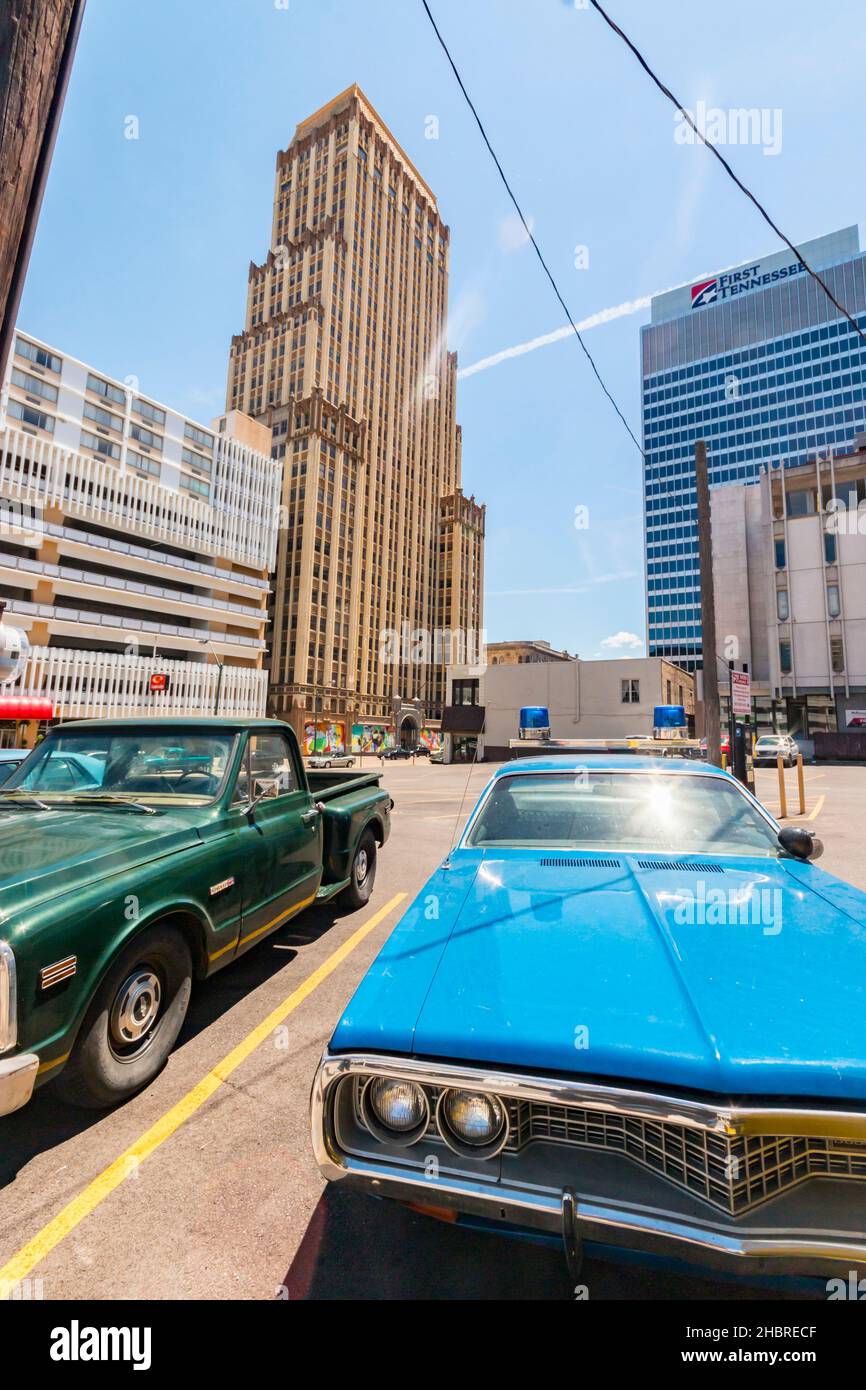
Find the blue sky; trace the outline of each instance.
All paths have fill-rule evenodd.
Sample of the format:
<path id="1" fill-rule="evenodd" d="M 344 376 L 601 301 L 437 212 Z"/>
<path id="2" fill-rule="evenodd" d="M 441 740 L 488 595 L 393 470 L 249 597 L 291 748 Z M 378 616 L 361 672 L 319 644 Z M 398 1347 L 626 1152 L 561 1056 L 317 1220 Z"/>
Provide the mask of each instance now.
<path id="1" fill-rule="evenodd" d="M 223 407 L 229 337 L 242 328 L 248 265 L 268 250 L 275 152 L 288 143 L 297 122 L 356 80 L 432 186 L 452 233 L 450 338 L 463 367 L 561 327 L 561 312 L 531 250 L 516 236 L 507 199 L 418 0 L 90 0 L 20 313 L 21 326 L 112 374 L 138 376 L 143 391 L 206 420 Z M 431 6 L 576 319 L 780 248 L 778 241 L 705 150 L 674 142 L 674 113 L 596 14 L 567 0 L 431 0 Z M 563 340 L 466 377 L 459 389 L 458 416 L 464 428 L 464 486 L 488 504 L 486 627 L 491 640 L 539 636 L 586 656 L 641 653 L 623 634 L 644 635 L 640 457 L 602 395 L 574 340 Z M 691 0 L 609 0 L 608 6 L 686 104 L 781 109 L 782 146 L 777 156 L 750 145 L 726 153 L 797 242 L 864 219 L 862 77 L 866 47 L 861 0 L 762 0 L 698 6 Z M 639 329 L 647 310 L 589 330 L 585 339 L 636 434 L 639 430 Z M 575 529 L 575 507 L 588 507 L 589 527 Z M 124 138 L 128 116 L 138 117 L 139 139 Z M 575 268 L 578 246 L 588 247 L 589 268 Z M 438 118 L 438 139 L 428 139 L 430 115 Z"/>

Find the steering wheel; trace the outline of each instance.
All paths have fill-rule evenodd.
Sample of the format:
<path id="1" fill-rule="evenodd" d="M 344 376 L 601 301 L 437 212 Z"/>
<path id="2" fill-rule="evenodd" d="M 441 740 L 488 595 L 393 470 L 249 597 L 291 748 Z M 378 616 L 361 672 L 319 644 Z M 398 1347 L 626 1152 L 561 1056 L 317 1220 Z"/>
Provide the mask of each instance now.
<path id="1" fill-rule="evenodd" d="M 212 792 L 216 789 L 217 779 L 211 774 L 195 770 L 186 770 L 181 773 L 175 784 L 174 789 L 177 790 L 185 779 L 189 777 L 193 777 L 206 780 L 207 785 L 206 789 L 202 788 L 203 791 Z"/>

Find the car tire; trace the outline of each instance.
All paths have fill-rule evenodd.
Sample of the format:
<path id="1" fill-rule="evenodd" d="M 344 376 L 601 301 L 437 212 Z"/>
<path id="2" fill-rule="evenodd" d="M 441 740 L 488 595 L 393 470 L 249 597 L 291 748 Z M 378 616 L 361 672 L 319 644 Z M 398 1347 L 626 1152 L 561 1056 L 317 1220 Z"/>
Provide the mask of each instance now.
<path id="1" fill-rule="evenodd" d="M 359 841 L 352 864 L 350 882 L 340 895 L 341 901 L 352 910 L 357 910 L 366 905 L 372 894 L 376 873 L 377 847 L 373 833 L 369 829 L 364 831 Z"/>
<path id="2" fill-rule="evenodd" d="M 187 1013 L 192 983 L 192 961 L 189 947 L 182 933 L 168 926 L 150 928 L 130 942 L 113 963 L 90 1004 L 67 1065 L 55 1083 L 61 1098 L 82 1108 L 105 1109 L 126 1100 L 148 1085 L 162 1068 L 175 1043 Z"/>
<path id="3" fill-rule="evenodd" d="M 331 762 L 327 760 L 324 764 L 324 768 L 326 769 L 330 769 L 331 767 Z"/>

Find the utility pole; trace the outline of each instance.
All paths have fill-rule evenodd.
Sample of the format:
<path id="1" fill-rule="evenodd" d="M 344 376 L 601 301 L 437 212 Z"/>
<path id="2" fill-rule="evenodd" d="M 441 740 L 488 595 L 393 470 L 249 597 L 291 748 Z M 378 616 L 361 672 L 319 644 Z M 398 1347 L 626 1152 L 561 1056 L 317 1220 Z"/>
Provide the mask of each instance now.
<path id="1" fill-rule="evenodd" d="M 0 384 L 4 378 L 12 344 L 20 300 L 82 19 L 86 0 L 2 0 L 0 7 Z"/>
<path id="2" fill-rule="evenodd" d="M 721 767 L 720 706 L 718 684 L 715 610 L 710 503 L 706 442 L 699 439 L 695 445 L 695 464 L 698 540 L 701 583 L 701 600 L 703 675 L 704 729 L 707 744 L 707 762 Z"/>

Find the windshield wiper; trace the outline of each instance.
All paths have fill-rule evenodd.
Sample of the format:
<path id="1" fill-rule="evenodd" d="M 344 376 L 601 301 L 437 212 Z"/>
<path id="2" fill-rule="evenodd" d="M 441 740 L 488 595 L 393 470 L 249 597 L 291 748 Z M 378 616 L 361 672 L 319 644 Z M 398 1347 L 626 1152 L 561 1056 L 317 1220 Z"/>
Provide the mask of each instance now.
<path id="1" fill-rule="evenodd" d="M 7 791 L 0 791 L 0 795 L 4 798 L 21 798 L 12 803 L 13 806 L 34 807 L 47 811 L 54 808 L 38 798 L 28 793 L 15 790 L 9 790 Z"/>
<path id="2" fill-rule="evenodd" d="M 94 804 L 101 806 L 108 805 L 122 807 L 140 813 L 151 815 L 157 814 L 155 809 L 138 801 L 129 800 L 124 796 L 107 793 L 92 794 L 88 793 L 74 794 L 68 799 L 75 805 Z"/>

